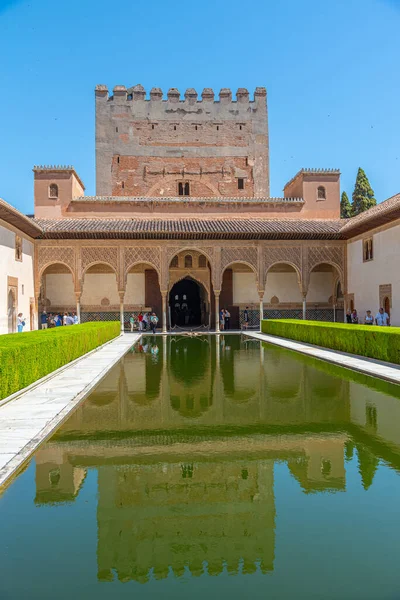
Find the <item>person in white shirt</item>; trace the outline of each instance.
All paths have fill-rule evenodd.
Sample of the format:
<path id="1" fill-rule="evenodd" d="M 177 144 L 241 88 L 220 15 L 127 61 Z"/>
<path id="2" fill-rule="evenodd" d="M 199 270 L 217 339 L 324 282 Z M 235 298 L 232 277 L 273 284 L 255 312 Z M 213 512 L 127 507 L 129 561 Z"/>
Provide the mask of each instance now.
<path id="1" fill-rule="evenodd" d="M 390 321 L 389 316 L 384 310 L 382 307 L 381 307 L 375 317 L 375 319 L 376 325 L 381 326 L 386 326 L 390 325 Z"/>
<path id="2" fill-rule="evenodd" d="M 73 324 L 79 324 L 79 320 L 77 315 L 75 314 L 77 313 L 73 313 L 72 318 L 73 316 Z"/>

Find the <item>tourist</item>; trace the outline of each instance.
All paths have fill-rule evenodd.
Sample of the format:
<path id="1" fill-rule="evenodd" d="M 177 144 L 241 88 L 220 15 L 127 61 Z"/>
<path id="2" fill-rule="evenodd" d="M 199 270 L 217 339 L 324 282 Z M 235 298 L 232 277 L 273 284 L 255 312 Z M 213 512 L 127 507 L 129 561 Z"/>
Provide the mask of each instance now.
<path id="1" fill-rule="evenodd" d="M 148 327 L 149 323 L 148 313 L 147 315 L 146 311 L 143 315 L 142 323 L 143 325 L 143 330 L 146 331 Z"/>
<path id="2" fill-rule="evenodd" d="M 150 326 L 153 333 L 154 334 L 155 334 L 156 328 L 159 320 L 155 313 L 156 312 L 153 312 L 150 317 Z"/>
<path id="3" fill-rule="evenodd" d="M 74 320 L 71 314 L 69 313 L 68 313 L 65 320 L 65 325 L 67 326 L 74 325 Z"/>
<path id="4" fill-rule="evenodd" d="M 66 312 L 65 312 L 63 316 L 63 326 L 66 326 L 67 324 L 67 318 L 68 316 Z"/>
<path id="5" fill-rule="evenodd" d="M 231 315 L 229 311 L 226 308 L 225 311 L 225 330 L 229 330 L 230 319 Z"/>
<path id="6" fill-rule="evenodd" d="M 46 311 L 43 311 L 41 315 L 41 329 L 46 329 L 48 328 L 48 324 L 47 315 Z"/>
<path id="7" fill-rule="evenodd" d="M 248 330 L 249 320 L 249 316 L 248 309 L 249 307 L 247 305 L 244 311 L 243 318 L 243 325 L 244 329 Z"/>
<path id="8" fill-rule="evenodd" d="M 74 311 L 72 315 L 73 320 L 73 324 L 79 324 L 79 320 L 78 317 Z"/>
<path id="9" fill-rule="evenodd" d="M 139 327 L 139 331 L 142 331 L 143 329 L 143 317 L 144 319 L 142 312 L 139 312 L 138 319 Z"/>
<path id="10" fill-rule="evenodd" d="M 376 325 L 381 326 L 389 326 L 390 324 L 390 320 L 389 316 L 382 307 L 381 307 L 375 317 L 375 319 Z"/>
<path id="11" fill-rule="evenodd" d="M 17 329 L 19 333 L 22 332 L 23 332 L 23 328 L 25 325 L 25 320 L 23 316 L 23 313 L 19 313 L 17 317 Z"/>
<path id="12" fill-rule="evenodd" d="M 129 318 L 130 328 L 132 333 L 134 330 L 135 318 L 133 313 L 132 312 Z"/>
<path id="13" fill-rule="evenodd" d="M 222 331 L 224 330 L 225 322 L 225 313 L 224 309 L 221 309 L 220 312 L 220 330 Z"/>
<path id="14" fill-rule="evenodd" d="M 62 320 L 60 315 L 58 314 L 56 314 L 54 319 L 54 323 L 56 327 L 61 326 L 62 324 Z"/>
<path id="15" fill-rule="evenodd" d="M 346 315 L 346 321 L 349 325 L 350 324 L 352 323 L 352 314 L 350 310 L 347 310 Z"/>
<path id="16" fill-rule="evenodd" d="M 364 320 L 364 324 L 369 325 L 373 325 L 374 323 L 374 319 L 370 310 L 367 310 L 366 313 Z"/>
<path id="17" fill-rule="evenodd" d="M 357 324 L 359 323 L 358 316 L 356 309 L 354 309 L 351 316 L 352 320 L 352 324 Z"/>

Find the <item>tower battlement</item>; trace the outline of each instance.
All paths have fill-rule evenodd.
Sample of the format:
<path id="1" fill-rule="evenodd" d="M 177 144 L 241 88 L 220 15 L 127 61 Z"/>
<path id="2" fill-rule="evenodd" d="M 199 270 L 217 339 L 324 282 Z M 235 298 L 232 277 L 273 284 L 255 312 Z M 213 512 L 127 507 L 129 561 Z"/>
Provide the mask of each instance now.
<path id="1" fill-rule="evenodd" d="M 212 88 L 204 88 L 199 96 L 195 88 L 188 88 L 182 95 L 178 88 L 170 88 L 165 95 L 161 88 L 153 87 L 148 92 L 139 84 L 128 88 L 123 85 L 116 85 L 110 93 L 106 85 L 97 85 L 95 89 L 96 109 L 96 194 L 106 196 L 150 196 L 240 197 L 244 196 L 269 197 L 269 153 L 268 140 L 267 93 L 265 87 L 256 87 L 252 99 L 246 87 L 238 88 L 234 98 L 230 88 L 222 88 L 217 97 Z"/>

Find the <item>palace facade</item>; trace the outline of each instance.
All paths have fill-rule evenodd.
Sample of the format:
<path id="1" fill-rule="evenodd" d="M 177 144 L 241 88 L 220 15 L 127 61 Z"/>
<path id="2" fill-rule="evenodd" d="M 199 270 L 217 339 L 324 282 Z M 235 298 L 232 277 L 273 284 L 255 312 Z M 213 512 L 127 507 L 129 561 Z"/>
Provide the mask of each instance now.
<path id="1" fill-rule="evenodd" d="M 148 99 L 141 85 L 129 89 L 116 85 L 112 94 L 101 84 L 95 88 L 96 114 L 96 196 L 85 196 L 83 183 L 73 167 L 35 166 L 34 171 L 34 218 L 26 217 L 2 201 L 0 205 L 0 243 L 7 249 L 7 260 L 1 268 L 1 332 L 15 331 L 15 314 L 22 310 L 30 327 L 36 329 L 38 312 L 78 311 L 81 321 L 119 319 L 126 328 L 131 313 L 150 309 L 158 314 L 162 329 L 187 326 L 219 329 L 218 310 L 225 307 L 231 312 L 231 327 L 238 327 L 248 306 L 252 326 L 258 326 L 260 316 L 280 318 L 288 317 L 343 321 L 345 308 L 357 308 L 362 318 L 367 308 L 375 313 L 382 304 L 391 315 L 392 324 L 400 325 L 400 312 L 394 300 L 400 296 L 400 277 L 397 265 L 400 253 L 400 196 L 395 196 L 359 216 L 346 220 L 340 219 L 340 171 L 335 169 L 302 169 L 285 185 L 282 198 L 269 197 L 269 159 L 268 118 L 265 88 L 256 88 L 252 99 L 246 89 L 239 88 L 234 101 L 230 89 L 222 89 L 217 100 L 212 89 L 204 88 L 200 100 L 194 89 L 187 90 L 182 100 L 177 89 L 170 89 L 165 100 L 159 87 L 151 90 Z"/>

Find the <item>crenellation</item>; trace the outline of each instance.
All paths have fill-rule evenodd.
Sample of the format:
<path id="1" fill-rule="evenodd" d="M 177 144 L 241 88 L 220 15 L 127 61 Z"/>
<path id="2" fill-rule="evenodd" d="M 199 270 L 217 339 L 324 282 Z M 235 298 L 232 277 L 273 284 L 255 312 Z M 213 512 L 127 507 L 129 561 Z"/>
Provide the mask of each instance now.
<path id="1" fill-rule="evenodd" d="M 188 88 L 185 92 L 185 99 L 189 104 L 193 104 L 197 103 L 197 101 L 198 95 L 196 90 L 192 88 Z"/>
<path id="2" fill-rule="evenodd" d="M 163 95 L 161 88 L 159 88 L 153 87 L 150 92 L 150 100 L 153 101 L 159 102 L 162 101 Z"/>
<path id="3" fill-rule="evenodd" d="M 202 101 L 210 102 L 214 102 L 214 92 L 212 88 L 204 88 L 202 92 Z"/>
<path id="4" fill-rule="evenodd" d="M 249 102 L 249 93 L 247 89 L 245 88 L 238 88 L 236 95 L 237 102 L 242 102 L 240 103 Z"/>
<path id="5" fill-rule="evenodd" d="M 232 102 L 232 93 L 231 89 L 227 88 L 223 88 L 220 90 L 219 97 L 219 101 L 222 103 L 226 104 Z"/>
<path id="6" fill-rule="evenodd" d="M 179 102 L 180 98 L 180 93 L 178 89 L 176 88 L 170 88 L 168 91 L 167 95 L 169 103 L 170 102 L 175 102 L 173 103 Z"/>

